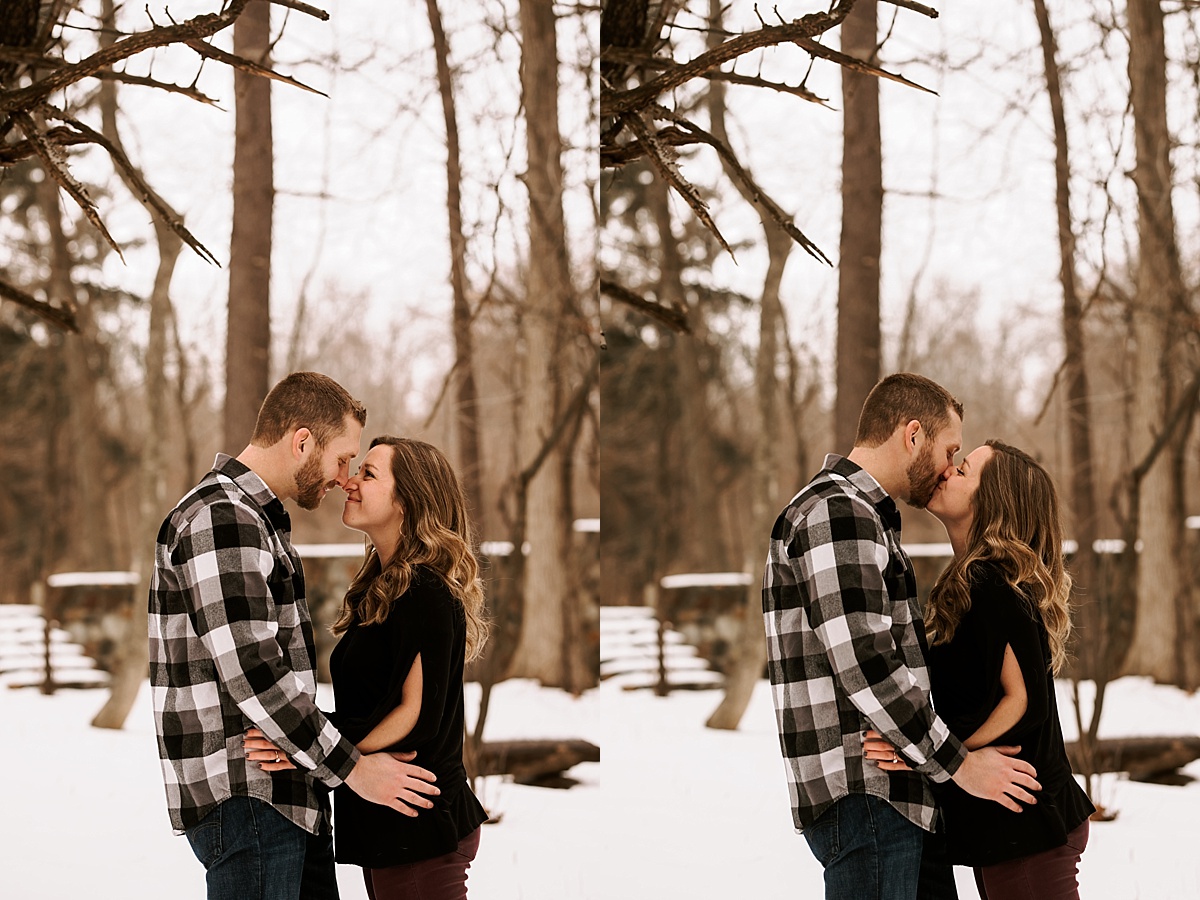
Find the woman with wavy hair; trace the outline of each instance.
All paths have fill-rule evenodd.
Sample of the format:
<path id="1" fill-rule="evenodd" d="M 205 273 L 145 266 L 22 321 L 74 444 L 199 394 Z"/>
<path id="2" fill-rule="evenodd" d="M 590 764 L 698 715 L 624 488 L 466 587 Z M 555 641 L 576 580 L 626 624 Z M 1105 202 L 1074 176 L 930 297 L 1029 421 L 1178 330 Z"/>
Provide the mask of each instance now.
<path id="1" fill-rule="evenodd" d="M 342 523 L 368 536 L 367 555 L 347 594 L 332 630 L 341 637 L 329 660 L 337 709 L 332 719 L 362 752 L 416 752 L 415 763 L 433 772 L 440 792 L 430 809 L 421 809 L 411 816 L 361 799 L 348 789 L 336 788 L 334 798 L 334 837 L 337 862 L 361 865 L 370 900 L 466 898 L 466 872 L 478 849 L 479 828 L 488 816 L 467 783 L 463 760 L 464 711 L 463 680 L 465 663 L 478 656 L 487 638 L 482 589 L 463 489 L 445 457 L 434 446 L 415 440 L 383 436 L 375 438 L 359 470 L 348 482 Z M 286 760 L 262 765 L 268 770 L 292 765 Z"/>
<path id="2" fill-rule="evenodd" d="M 1064 566 L 1058 503 L 1053 483 L 1044 468 L 1025 452 L 993 439 L 972 452 L 937 487 L 927 509 L 945 525 L 955 555 L 933 587 L 925 614 L 932 696 L 937 713 L 969 750 L 991 745 L 1006 747 L 1036 768 L 1041 788 L 1035 804 L 1024 804 L 1021 813 L 969 795 L 951 783 L 935 786 L 943 814 L 948 862 L 973 867 L 982 900 L 1077 900 L 1077 866 L 1088 839 L 1088 818 L 1095 809 L 1073 777 L 1064 746 L 1053 680 L 1065 664 L 1070 630 L 1069 601 L 1072 581 Z M 890 763 L 891 749 L 881 741 L 868 741 L 868 756 L 889 772 L 907 767 L 905 763 Z"/>

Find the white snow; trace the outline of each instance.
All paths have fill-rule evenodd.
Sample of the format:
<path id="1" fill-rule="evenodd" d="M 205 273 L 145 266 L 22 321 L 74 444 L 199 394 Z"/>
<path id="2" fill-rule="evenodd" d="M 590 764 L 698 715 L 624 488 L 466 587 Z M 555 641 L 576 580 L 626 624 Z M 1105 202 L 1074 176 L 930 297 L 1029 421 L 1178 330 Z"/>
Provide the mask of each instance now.
<path id="1" fill-rule="evenodd" d="M 601 744 L 604 763 L 579 765 L 571 772 L 584 783 L 567 791 L 523 787 L 489 778 L 480 797 L 502 821 L 485 827 L 481 849 L 468 883 L 473 897 L 500 900 L 645 900 L 739 897 L 772 900 L 822 897 L 821 874 L 802 837 L 793 833 L 768 686 L 761 682 L 738 732 L 715 732 L 702 725 L 721 697 L 718 691 L 684 691 L 662 699 L 647 691 L 627 691 L 609 682 L 578 699 L 519 680 L 500 684 L 493 698 L 487 738 L 580 736 Z M 2 690 L 0 700 L 6 739 L 0 743 L 0 766 L 5 774 L 0 816 L 0 897 L 21 900 L 64 900 L 81 896 L 197 900 L 204 896 L 203 873 L 183 838 L 172 836 L 167 820 L 146 690 L 122 732 L 97 730 L 86 724 L 105 697 L 101 691 L 65 691 L 48 698 L 33 690 Z M 1200 892 L 1200 782 L 1182 788 L 1145 785 L 1106 775 L 1101 800 L 1120 815 L 1114 823 L 1093 823 L 1092 842 L 1081 863 L 1081 894 L 1089 900 L 1196 900 Z M 1200 733 L 1200 698 L 1128 677 L 1110 686 L 1102 734 Z M 342 866 L 339 875 L 345 900 L 365 897 L 357 868 Z M 963 900 L 977 896 L 965 869 L 958 879 Z M 1073 731 L 1066 695 L 1060 700 L 1065 729 Z"/>
<path id="2" fill-rule="evenodd" d="M 822 874 L 802 836 L 794 834 L 768 683 L 760 682 L 738 732 L 717 732 L 702 724 L 721 699 L 718 691 L 681 692 L 662 699 L 647 691 L 624 692 L 606 682 L 600 689 L 600 712 L 607 725 L 603 740 L 603 808 L 623 840 L 618 861 L 605 873 L 609 882 L 599 896 L 631 899 L 752 897 L 756 900 L 793 900 L 823 897 Z M 1179 788 L 1139 784 L 1111 775 L 1103 777 L 1101 800 L 1120 814 L 1114 823 L 1093 823 L 1091 841 L 1081 863 L 1081 896 L 1091 900 L 1197 900 L 1200 889 L 1200 782 Z M 1128 677 L 1110 685 L 1101 735 L 1164 733 L 1200 734 L 1200 697 Z M 968 869 L 956 869 L 961 899 L 970 900 L 978 896 Z M 1059 701 L 1068 741 L 1074 737 L 1073 715 L 1065 694 Z M 1200 764 L 1194 763 L 1186 771 L 1200 778 Z"/>
<path id="3" fill-rule="evenodd" d="M 0 689 L 0 718 L 5 724 L 0 749 L 0 898 L 7 900 L 65 900 L 83 897 L 129 900 L 204 900 L 204 874 L 185 838 L 172 835 L 160 776 L 148 689 L 145 685 L 123 731 L 92 729 L 88 723 L 107 695 L 104 691 L 61 691 L 47 698 L 34 689 Z M 499 823 L 484 826 L 479 854 L 468 875 L 471 896 L 501 900 L 595 898 L 596 835 L 595 810 L 599 793 L 599 765 L 582 763 L 569 772 L 583 783 L 569 790 L 534 788 L 486 778 L 480 798 Z M 580 737 L 599 742 L 595 692 L 579 699 L 522 680 L 496 686 L 486 731 L 488 739 L 524 737 Z M 343 900 L 363 900 L 366 896 L 358 867 L 338 866 Z M 469 684 L 468 708 L 477 706 L 477 686 Z M 321 685 L 320 701 L 332 705 L 325 685 Z"/>

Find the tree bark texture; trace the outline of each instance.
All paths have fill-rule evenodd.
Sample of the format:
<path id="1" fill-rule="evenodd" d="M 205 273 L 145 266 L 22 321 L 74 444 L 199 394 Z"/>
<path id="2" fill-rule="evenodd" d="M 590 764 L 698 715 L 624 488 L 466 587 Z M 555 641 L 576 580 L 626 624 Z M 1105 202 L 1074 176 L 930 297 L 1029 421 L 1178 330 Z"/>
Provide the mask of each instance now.
<path id="1" fill-rule="evenodd" d="M 1057 60 L 1057 41 L 1044 0 L 1033 0 L 1039 28 L 1054 136 L 1057 223 L 1060 249 L 1060 282 L 1063 293 L 1063 309 L 1064 375 L 1071 477 L 1067 499 L 1069 530 L 1079 544 L 1071 568 L 1075 583 L 1078 677 L 1098 678 L 1105 644 L 1102 587 L 1097 578 L 1094 543 L 1099 538 L 1091 432 L 1091 416 L 1084 341 L 1083 316 L 1076 273 L 1076 249 L 1070 206 L 1070 164 L 1060 70 Z"/>
<path id="2" fill-rule="evenodd" d="M 552 5 L 539 0 L 521 0 L 519 10 L 522 39 L 521 81 L 526 123 L 527 167 L 525 182 L 529 197 L 529 253 L 526 298 L 521 319 L 525 366 L 519 441 L 520 468 L 534 458 L 551 433 L 563 403 L 561 387 L 568 377 L 560 328 L 570 304 L 571 290 L 562 203 L 561 139 L 558 124 L 558 77 L 556 23 Z M 566 569 L 570 556 L 570 519 L 564 519 L 565 501 L 562 478 L 563 449 L 554 447 L 529 485 L 526 504 L 530 550 L 525 569 L 523 622 L 509 675 L 533 678 L 549 686 L 566 686 L 568 668 L 564 655 L 564 604 L 572 602 Z"/>
<path id="3" fill-rule="evenodd" d="M 853 447 L 860 411 L 866 396 L 881 376 L 881 340 L 879 318 L 879 288 L 883 194 L 878 78 L 844 68 L 841 73 L 844 116 L 842 170 L 842 223 L 839 254 L 836 360 L 836 395 L 834 415 L 835 450 L 845 455 Z M 877 48 L 877 0 L 860 0 L 841 25 L 842 52 L 872 62 Z"/>
<path id="4" fill-rule="evenodd" d="M 454 86 L 449 63 L 450 50 L 437 0 L 426 0 L 435 53 L 437 77 L 446 133 L 447 155 L 447 203 L 453 307 L 452 322 L 456 357 L 455 394 L 455 423 L 457 434 L 460 477 L 472 508 L 479 511 L 483 506 L 481 480 L 481 453 L 479 440 L 478 397 L 474 373 L 473 337 L 471 329 L 472 313 L 467 296 L 466 265 L 466 242 L 463 230 L 461 206 L 461 166 Z"/>
<path id="5" fill-rule="evenodd" d="M 1181 306 L 1182 286 L 1171 196 L 1172 174 L 1166 107 L 1166 62 L 1162 12 L 1158 0 L 1130 0 L 1127 6 L 1130 36 L 1129 74 L 1136 147 L 1135 185 L 1137 190 L 1139 252 L 1136 277 L 1136 295 L 1131 317 L 1135 351 L 1133 387 L 1130 411 L 1131 459 L 1136 463 L 1160 432 L 1177 393 L 1173 320 Z M 1178 678 L 1181 661 L 1172 649 L 1179 608 L 1189 602 L 1182 566 L 1184 559 L 1184 527 L 1177 462 L 1185 435 L 1181 434 L 1167 446 L 1140 486 L 1139 536 L 1142 546 L 1137 573 L 1137 607 L 1124 673 L 1149 675 L 1166 683 Z"/>
<path id="6" fill-rule="evenodd" d="M 271 114 L 270 80 L 239 70 L 234 71 L 236 122 L 233 174 L 233 222 L 230 246 L 228 316 L 225 371 L 224 448 L 231 453 L 238 452 L 248 443 L 262 402 L 270 386 L 270 322 L 269 301 L 273 200 L 273 148 Z M 270 3 L 251 4 L 234 24 L 234 54 L 267 66 L 270 40 Z"/>

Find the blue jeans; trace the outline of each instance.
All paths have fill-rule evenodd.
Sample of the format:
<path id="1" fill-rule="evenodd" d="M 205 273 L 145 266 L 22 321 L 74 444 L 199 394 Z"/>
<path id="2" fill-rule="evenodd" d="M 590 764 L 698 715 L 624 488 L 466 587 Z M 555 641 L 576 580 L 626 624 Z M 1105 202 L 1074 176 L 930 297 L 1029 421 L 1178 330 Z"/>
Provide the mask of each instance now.
<path id="1" fill-rule="evenodd" d="M 300 900 L 341 900 L 336 877 L 336 870 L 332 835 L 325 836 L 306 834 L 306 847 L 300 896 Z"/>
<path id="2" fill-rule="evenodd" d="M 186 832 L 192 850 L 207 872 L 208 900 L 299 900 L 304 869 L 308 834 L 264 801 L 253 798 L 237 796 L 227 799 Z"/>
<path id="3" fill-rule="evenodd" d="M 824 868 L 825 900 L 916 900 L 925 831 L 904 817 L 885 801 L 871 795 L 851 794 L 837 802 L 803 833 L 814 855 Z"/>

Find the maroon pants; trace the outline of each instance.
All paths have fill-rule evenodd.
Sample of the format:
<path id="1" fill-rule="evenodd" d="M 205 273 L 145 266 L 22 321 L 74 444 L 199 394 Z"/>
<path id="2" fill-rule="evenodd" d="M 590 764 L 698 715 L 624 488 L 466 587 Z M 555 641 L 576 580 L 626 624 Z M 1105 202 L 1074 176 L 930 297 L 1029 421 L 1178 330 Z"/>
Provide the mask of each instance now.
<path id="1" fill-rule="evenodd" d="M 1079 900 L 1077 877 L 1079 860 L 1086 846 L 1089 832 L 1089 824 L 1087 820 L 1067 835 L 1067 843 L 1060 847 L 1007 862 L 973 869 L 981 900 Z"/>
<path id="2" fill-rule="evenodd" d="M 460 841 L 456 850 L 442 856 L 416 863 L 382 868 L 363 868 L 364 878 L 369 900 L 466 900 L 467 870 L 475 857 L 479 846 L 480 829 L 477 829 Z"/>

